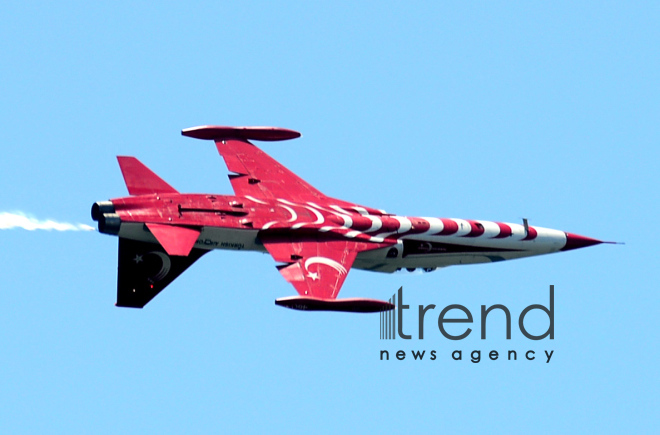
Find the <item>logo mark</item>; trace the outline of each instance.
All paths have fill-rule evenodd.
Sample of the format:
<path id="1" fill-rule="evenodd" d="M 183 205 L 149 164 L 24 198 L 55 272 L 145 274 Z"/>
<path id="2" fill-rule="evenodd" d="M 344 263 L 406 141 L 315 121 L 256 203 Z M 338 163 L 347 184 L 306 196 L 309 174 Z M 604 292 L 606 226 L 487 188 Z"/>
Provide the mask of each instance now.
<path id="1" fill-rule="evenodd" d="M 392 340 L 396 338 L 396 309 L 392 309 L 387 311 L 381 311 L 380 316 L 380 339 L 390 339 Z M 396 305 L 396 293 L 389 299 L 390 304 Z"/>

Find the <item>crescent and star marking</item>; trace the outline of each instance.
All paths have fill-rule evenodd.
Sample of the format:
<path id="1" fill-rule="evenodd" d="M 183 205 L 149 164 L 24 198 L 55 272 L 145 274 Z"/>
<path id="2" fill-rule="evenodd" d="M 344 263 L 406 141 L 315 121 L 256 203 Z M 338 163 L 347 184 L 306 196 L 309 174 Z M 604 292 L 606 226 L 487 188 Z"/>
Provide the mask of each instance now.
<path id="1" fill-rule="evenodd" d="M 145 255 L 153 254 L 159 257 L 162 261 L 162 265 L 160 271 L 150 278 L 149 279 L 154 283 L 160 281 L 166 277 L 169 273 L 171 266 L 171 261 L 168 255 L 162 252 L 154 251 L 149 252 Z"/>

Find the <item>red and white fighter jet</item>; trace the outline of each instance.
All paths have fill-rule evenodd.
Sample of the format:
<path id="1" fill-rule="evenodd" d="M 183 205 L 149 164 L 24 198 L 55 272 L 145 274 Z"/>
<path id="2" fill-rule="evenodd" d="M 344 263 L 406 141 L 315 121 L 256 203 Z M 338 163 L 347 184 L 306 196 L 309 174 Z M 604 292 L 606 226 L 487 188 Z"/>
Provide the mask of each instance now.
<path id="1" fill-rule="evenodd" d="M 526 220 L 521 224 L 433 217 L 404 217 L 326 196 L 252 144 L 249 140 L 276 141 L 300 137 L 300 133 L 283 128 L 202 126 L 183 130 L 183 136 L 214 141 L 230 172 L 229 178 L 236 195 L 181 194 L 135 158 L 118 156 L 119 162 L 130 196 L 92 204 L 92 214 L 100 232 L 119 236 L 117 306 L 142 308 L 178 276 L 204 254 L 213 249 L 245 250 L 269 252 L 278 264 L 277 268 L 284 278 L 294 286 L 299 295 L 275 300 L 275 304 L 295 309 L 360 312 L 377 312 L 395 308 L 390 302 L 363 298 L 336 299 L 351 268 L 382 272 L 421 268 L 427 272 L 439 267 L 501 261 L 581 248 L 606 242 L 557 230 L 528 225 Z"/>

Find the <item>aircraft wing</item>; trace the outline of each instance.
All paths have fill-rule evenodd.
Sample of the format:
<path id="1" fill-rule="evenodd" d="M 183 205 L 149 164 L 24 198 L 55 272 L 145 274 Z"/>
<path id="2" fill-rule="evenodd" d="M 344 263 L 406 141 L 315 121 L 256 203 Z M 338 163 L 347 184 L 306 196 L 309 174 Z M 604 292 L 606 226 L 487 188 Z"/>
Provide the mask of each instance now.
<path id="1" fill-rule="evenodd" d="M 287 237 L 261 236 L 264 246 L 276 261 L 284 264 L 278 267 L 279 271 L 286 280 L 293 285 L 300 296 L 296 297 L 281 298 L 276 300 L 276 304 L 299 310 L 366 312 L 375 312 L 393 309 L 393 305 L 384 301 L 362 298 L 337 299 L 338 294 L 363 243 L 352 241 L 333 239 L 317 239 L 312 237 L 295 241 Z"/>
<path id="2" fill-rule="evenodd" d="M 243 196 L 249 196 L 262 199 L 284 199 L 292 201 L 307 202 L 321 201 L 325 198 L 323 194 L 248 141 L 238 140 L 216 141 L 216 147 L 224 159 L 229 170 L 234 173 L 229 176 L 231 183 L 236 195 Z"/>
<path id="3" fill-rule="evenodd" d="M 302 202 L 317 202 L 327 197 L 253 144 L 248 140 L 274 141 L 292 139 L 300 136 L 300 133 L 286 129 L 271 127 L 239 127 L 201 126 L 183 130 L 182 134 L 189 137 L 214 140 L 218 151 L 225 161 L 230 172 L 229 178 L 236 195 L 241 196 L 249 196 L 260 199 L 283 199 Z"/>
<path id="4" fill-rule="evenodd" d="M 286 263 L 278 268 L 283 277 L 294 286 L 301 296 L 308 296 L 323 299 L 336 299 L 336 298 L 357 254 L 356 243 L 351 241 L 335 240 L 320 241 L 312 240 L 304 240 L 293 242 L 288 238 L 281 240 L 273 238 L 264 240 L 264 246 L 277 262 Z"/>

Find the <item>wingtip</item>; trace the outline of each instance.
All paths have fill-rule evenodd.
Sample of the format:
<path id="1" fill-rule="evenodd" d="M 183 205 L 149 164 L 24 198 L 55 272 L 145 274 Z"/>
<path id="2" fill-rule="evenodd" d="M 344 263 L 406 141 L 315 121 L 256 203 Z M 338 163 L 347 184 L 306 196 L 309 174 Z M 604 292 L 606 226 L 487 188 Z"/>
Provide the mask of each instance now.
<path id="1" fill-rule="evenodd" d="M 395 309 L 395 305 L 387 301 L 383 301 L 374 299 L 362 298 L 334 299 L 326 299 L 307 296 L 292 296 L 274 300 L 276 305 L 296 310 L 307 311 L 330 311 L 343 312 L 366 313 L 371 313 L 387 311 Z"/>
<path id="2" fill-rule="evenodd" d="M 241 127 L 204 125 L 184 129 L 180 132 L 184 136 L 204 140 L 212 140 L 216 141 L 226 139 L 258 140 L 259 141 L 280 141 L 298 138 L 303 135 L 298 131 L 278 127 L 256 126 Z"/>

